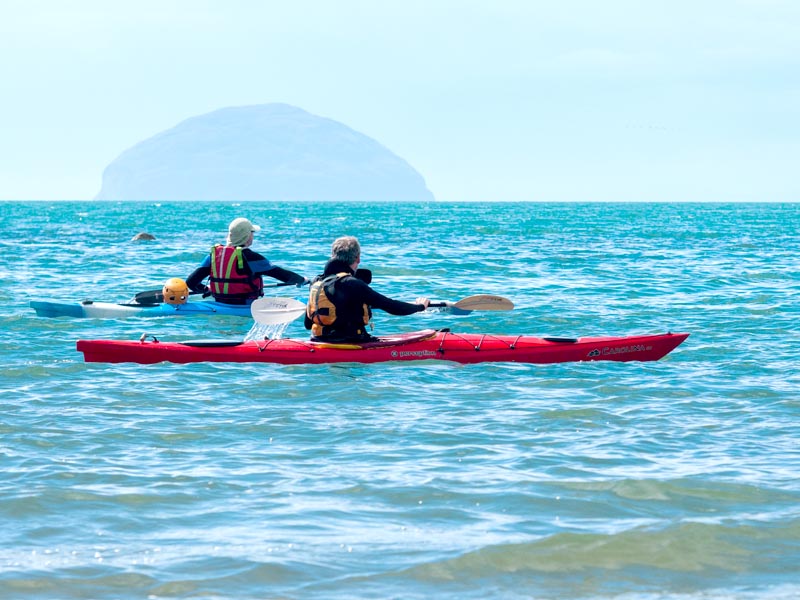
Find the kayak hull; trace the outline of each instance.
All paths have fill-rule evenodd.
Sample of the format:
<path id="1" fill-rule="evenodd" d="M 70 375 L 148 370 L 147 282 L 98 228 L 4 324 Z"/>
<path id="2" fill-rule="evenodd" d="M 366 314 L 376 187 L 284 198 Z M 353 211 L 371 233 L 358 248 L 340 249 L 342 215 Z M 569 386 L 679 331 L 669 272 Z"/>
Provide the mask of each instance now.
<path id="1" fill-rule="evenodd" d="M 214 340 L 178 342 L 163 342 L 156 339 L 143 339 L 136 341 L 108 340 L 77 340 L 77 350 L 83 353 L 86 362 L 113 363 L 130 362 L 144 364 L 167 362 L 183 364 L 196 362 L 271 363 L 287 364 L 368 363 L 427 360 L 448 361 L 465 364 L 489 362 L 509 362 L 542 364 L 583 361 L 653 361 L 661 359 L 683 342 L 689 333 L 671 333 L 617 337 L 545 338 L 523 335 L 501 335 L 456 333 L 445 330 L 425 330 L 419 332 L 383 337 L 375 344 L 325 344 L 290 338 L 284 339 L 240 342 L 227 340 Z"/>
<path id="2" fill-rule="evenodd" d="M 110 303 L 87 300 L 79 303 L 64 303 L 44 301 L 31 301 L 30 305 L 36 312 L 37 316 L 53 318 L 61 317 L 82 318 L 105 318 L 150 317 L 187 316 L 210 315 L 225 315 L 252 318 L 250 305 L 229 305 L 209 300 L 205 301 L 189 302 L 179 305 L 165 304 Z"/>

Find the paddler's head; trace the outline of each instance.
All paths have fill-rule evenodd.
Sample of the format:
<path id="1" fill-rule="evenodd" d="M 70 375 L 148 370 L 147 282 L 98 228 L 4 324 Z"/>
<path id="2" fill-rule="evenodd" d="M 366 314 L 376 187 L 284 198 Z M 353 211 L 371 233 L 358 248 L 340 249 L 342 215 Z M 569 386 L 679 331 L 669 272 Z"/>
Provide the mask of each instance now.
<path id="1" fill-rule="evenodd" d="M 345 236 L 337 239 L 333 242 L 331 252 L 331 259 L 341 261 L 350 266 L 354 272 L 360 262 L 360 245 L 356 237 L 350 236 Z"/>
<path id="2" fill-rule="evenodd" d="M 260 231 L 261 227 L 254 224 L 246 218 L 235 218 L 230 224 L 228 230 L 227 245 L 232 246 L 248 247 L 253 243 L 253 233 Z"/>

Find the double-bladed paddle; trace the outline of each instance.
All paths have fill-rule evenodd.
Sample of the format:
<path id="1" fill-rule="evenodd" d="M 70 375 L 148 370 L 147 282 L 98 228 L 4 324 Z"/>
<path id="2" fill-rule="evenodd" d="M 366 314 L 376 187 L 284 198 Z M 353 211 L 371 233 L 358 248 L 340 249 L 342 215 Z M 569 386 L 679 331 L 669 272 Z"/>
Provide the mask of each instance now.
<path id="1" fill-rule="evenodd" d="M 297 300 L 286 298 L 265 297 L 254 300 L 251 306 L 251 313 L 255 321 L 262 324 L 270 324 L 287 323 L 303 315 L 306 310 L 306 304 Z M 428 308 L 440 308 L 453 314 L 468 314 L 474 311 L 491 311 L 510 310 L 514 308 L 513 302 L 504 297 L 481 294 L 465 298 L 454 303 L 448 302 L 430 303 Z"/>
<path id="2" fill-rule="evenodd" d="M 163 295 L 162 289 L 144 291 L 137 293 L 134 297 L 133 302 L 140 304 L 158 304 L 164 301 Z M 281 282 L 279 283 L 263 285 L 264 288 L 273 287 L 280 287 L 292 285 L 297 285 L 293 283 Z M 202 292 L 190 292 L 190 295 L 200 294 Z"/>

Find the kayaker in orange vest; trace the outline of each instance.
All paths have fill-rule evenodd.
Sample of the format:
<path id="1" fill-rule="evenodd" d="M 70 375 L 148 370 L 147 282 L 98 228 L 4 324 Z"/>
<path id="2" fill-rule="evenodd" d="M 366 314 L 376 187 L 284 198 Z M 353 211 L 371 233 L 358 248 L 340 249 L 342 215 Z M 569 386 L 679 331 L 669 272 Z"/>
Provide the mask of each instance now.
<path id="1" fill-rule="evenodd" d="M 237 218 L 230 222 L 226 244 L 216 244 L 199 266 L 185 281 L 192 292 L 213 296 L 216 301 L 228 304 L 244 305 L 263 295 L 263 274 L 285 283 L 295 284 L 299 287 L 309 282 L 305 277 L 272 264 L 267 258 L 251 249 L 255 233 L 262 229 L 245 218 Z M 202 283 L 208 278 L 208 285 Z"/>
<path id="2" fill-rule="evenodd" d="M 358 268 L 361 256 L 360 245 L 356 237 L 347 236 L 336 239 L 332 245 L 331 258 L 326 265 L 323 273 L 312 281 L 304 326 L 312 331 L 312 339 L 333 342 L 367 341 L 373 338 L 366 329 L 370 324 L 373 309 L 380 309 L 390 314 L 403 316 L 423 311 L 429 306 L 428 298 L 418 298 L 414 304 L 391 299 L 373 290 L 368 284 L 371 277 L 366 281 Z"/>

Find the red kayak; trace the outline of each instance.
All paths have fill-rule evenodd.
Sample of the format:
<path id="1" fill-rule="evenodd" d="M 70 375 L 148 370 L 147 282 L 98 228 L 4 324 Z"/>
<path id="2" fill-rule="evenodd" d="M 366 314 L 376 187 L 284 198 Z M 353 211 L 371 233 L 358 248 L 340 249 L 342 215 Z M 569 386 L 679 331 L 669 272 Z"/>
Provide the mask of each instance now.
<path id="1" fill-rule="evenodd" d="M 436 360 L 451 361 L 464 364 L 487 362 L 548 363 L 603 360 L 620 361 L 656 361 L 667 355 L 688 337 L 689 333 L 672 333 L 618 337 L 557 338 L 522 335 L 502 335 L 455 333 L 448 330 L 425 330 L 417 332 L 380 337 L 376 341 L 359 344 L 334 344 L 295 339 L 248 341 L 203 340 L 179 342 L 164 342 L 144 336 L 139 341 L 96 340 L 78 340 L 77 350 L 84 353 L 85 362 L 119 363 L 126 362 L 149 364 L 166 361 L 176 363 L 217 362 L 256 362 L 290 364 L 312 364 L 349 362 L 370 363 L 393 361 Z"/>

